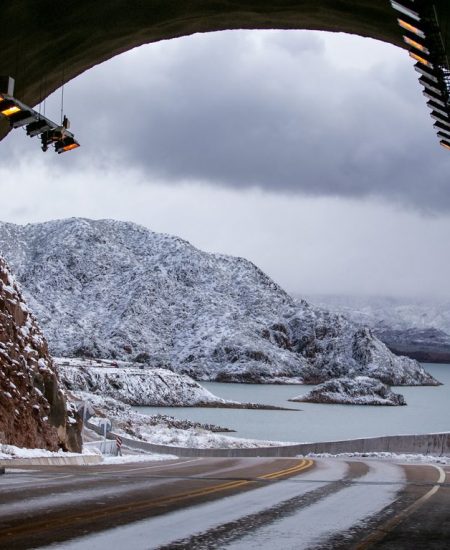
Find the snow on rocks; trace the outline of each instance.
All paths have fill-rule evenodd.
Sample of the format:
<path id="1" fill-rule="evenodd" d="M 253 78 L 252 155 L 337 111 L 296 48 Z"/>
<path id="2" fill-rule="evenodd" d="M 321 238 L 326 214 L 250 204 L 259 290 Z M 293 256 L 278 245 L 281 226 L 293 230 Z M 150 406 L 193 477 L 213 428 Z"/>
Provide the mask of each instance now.
<path id="1" fill-rule="evenodd" d="M 237 403 L 217 397 L 203 387 L 188 376 L 174 373 L 166 369 L 156 368 L 139 368 L 131 364 L 123 366 L 105 366 L 104 362 L 100 362 L 100 366 L 93 366 L 86 361 L 81 360 L 68 362 L 61 358 L 57 360 L 58 372 L 63 383 L 68 390 L 86 391 L 113 398 L 135 406 L 223 406 Z"/>
<path id="2" fill-rule="evenodd" d="M 25 303 L 19 286 L 15 281 L 4 259 L 0 255 L 0 440 L 4 443 L 30 448 L 35 447 L 42 447 L 53 451 L 62 448 L 75 451 L 81 449 L 81 423 L 77 421 L 73 411 L 63 392 L 52 360 L 48 353 L 47 345 L 40 328 Z"/>
<path id="3" fill-rule="evenodd" d="M 16 271 L 32 306 L 46 332 L 53 354 L 58 355 L 132 360 L 154 367 L 167 367 L 196 379 L 255 383 L 292 380 L 319 383 L 336 377 L 366 375 L 376 377 L 389 384 L 437 384 L 416 362 L 395 356 L 366 329 L 362 329 L 340 316 L 312 308 L 304 301 L 298 303 L 252 263 L 244 259 L 202 252 L 179 238 L 152 232 L 135 224 L 108 220 L 69 219 L 23 226 L 0 223 L 0 246 Z"/>
<path id="4" fill-rule="evenodd" d="M 349 378 L 339 378 L 327 381 L 317 386 L 305 395 L 300 396 L 290 399 L 290 401 L 299 402 L 344 404 L 365 405 L 388 405 L 392 406 L 401 405 L 407 405 L 402 395 L 394 393 L 389 387 L 378 380 L 371 378 L 362 376 L 358 376 L 353 379 Z"/>
<path id="5" fill-rule="evenodd" d="M 85 392 L 74 392 L 74 396 L 81 400 L 90 402 L 98 414 L 88 420 L 91 425 L 99 427 L 104 419 L 108 418 L 111 422 L 113 431 L 131 438 L 154 444 L 178 447 L 209 448 L 249 448 L 288 445 L 290 443 L 238 438 L 224 435 L 220 432 L 231 432 L 234 431 L 218 426 L 177 419 L 167 415 L 156 415 L 148 416 L 133 411 L 130 406 L 116 400 Z"/>

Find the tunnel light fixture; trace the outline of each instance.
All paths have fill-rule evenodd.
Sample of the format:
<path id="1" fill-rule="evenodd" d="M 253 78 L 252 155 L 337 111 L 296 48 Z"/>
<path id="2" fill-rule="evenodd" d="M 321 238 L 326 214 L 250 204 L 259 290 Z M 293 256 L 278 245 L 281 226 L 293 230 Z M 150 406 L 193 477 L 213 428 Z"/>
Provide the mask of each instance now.
<path id="1" fill-rule="evenodd" d="M 443 131 L 438 131 L 437 134 L 438 138 L 444 139 L 448 141 L 450 141 L 450 134 Z"/>
<path id="2" fill-rule="evenodd" d="M 430 90 L 424 89 L 422 92 L 423 95 L 429 99 L 430 99 L 434 101 L 442 107 L 447 108 L 447 104 L 445 101 L 443 97 L 435 93 Z"/>
<path id="3" fill-rule="evenodd" d="M 423 87 L 441 96 L 442 96 L 442 91 L 436 84 L 436 83 L 430 80 L 424 76 L 423 76 L 419 78 L 419 82 L 421 83 Z"/>
<path id="4" fill-rule="evenodd" d="M 435 129 L 438 131 L 442 131 L 448 133 L 450 133 L 450 123 L 441 122 L 437 122 L 433 124 L 434 129 Z"/>
<path id="5" fill-rule="evenodd" d="M 37 136 L 43 133 L 52 129 L 52 128 L 48 123 L 47 119 L 43 118 L 39 118 L 39 119 L 27 125 L 26 130 L 28 136 L 33 137 Z"/>
<path id="6" fill-rule="evenodd" d="M 395 0 L 391 0 L 391 4 L 394 9 L 416 21 L 421 21 L 420 13 L 411 8 L 416 7 L 412 3 L 405 0 L 401 3 Z"/>
<path id="7" fill-rule="evenodd" d="M 67 137 L 59 141 L 55 144 L 55 151 L 59 154 L 78 148 L 80 145 L 78 142 L 71 137 Z"/>
<path id="8" fill-rule="evenodd" d="M 422 65 L 418 63 L 414 64 L 414 69 L 420 74 L 431 80 L 436 83 L 439 84 L 439 79 L 436 73 L 433 71 L 426 68 Z"/>
<path id="9" fill-rule="evenodd" d="M 417 41 L 412 39 L 405 35 L 403 37 L 404 42 L 411 47 L 416 49 L 417 50 L 428 55 L 430 54 L 430 52 L 426 46 L 422 44 Z"/>
<path id="10" fill-rule="evenodd" d="M 1 114 L 7 117 L 9 117 L 21 111 L 20 107 L 17 106 L 17 105 L 14 105 L 10 106 L 6 106 L 0 107 L 1 110 L 0 111 Z"/>
<path id="11" fill-rule="evenodd" d="M 409 54 L 411 58 L 412 58 L 423 65 L 431 69 L 435 68 L 434 67 L 432 63 L 422 55 L 423 56 L 419 55 L 412 51 L 409 51 Z"/>
<path id="12" fill-rule="evenodd" d="M 448 117 L 448 110 L 444 108 L 432 100 L 431 100 L 427 102 L 427 106 L 431 109 L 437 112 L 442 114 L 443 116 Z"/>
<path id="13" fill-rule="evenodd" d="M 445 115 L 443 115 L 440 113 L 436 111 L 432 111 L 430 115 L 432 118 L 438 122 L 450 123 L 450 120 L 446 113 Z"/>
<path id="14" fill-rule="evenodd" d="M 26 125 L 34 121 L 35 119 L 34 113 L 31 111 L 22 111 L 22 110 L 10 117 L 10 123 L 13 128 L 18 128 Z"/>
<path id="15" fill-rule="evenodd" d="M 66 116 L 59 125 L 37 112 L 20 101 L 13 96 L 14 88 L 14 79 L 0 75 L 0 115 L 8 119 L 11 128 L 18 128 L 26 125 L 27 135 L 31 137 L 41 136 L 42 148 L 45 152 L 50 145 L 54 145 L 56 152 L 60 153 L 72 150 L 81 146 L 74 138 L 74 134 L 69 131 L 70 123 Z"/>
<path id="16" fill-rule="evenodd" d="M 440 145 L 444 147 L 445 149 L 450 150 L 450 141 L 446 140 L 444 140 L 444 139 L 440 141 Z"/>
<path id="17" fill-rule="evenodd" d="M 407 31 L 408 31 L 423 39 L 427 38 L 426 37 L 425 33 L 417 27 L 413 25 L 404 19 L 402 19 L 398 18 L 397 21 L 400 27 Z"/>

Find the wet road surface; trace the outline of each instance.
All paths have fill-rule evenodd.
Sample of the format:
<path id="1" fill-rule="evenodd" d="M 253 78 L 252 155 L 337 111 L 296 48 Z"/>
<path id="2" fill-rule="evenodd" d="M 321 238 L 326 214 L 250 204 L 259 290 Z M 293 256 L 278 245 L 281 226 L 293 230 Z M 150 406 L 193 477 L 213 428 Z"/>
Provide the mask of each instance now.
<path id="1" fill-rule="evenodd" d="M 400 465 L 382 461 L 359 460 L 325 460 L 258 458 L 198 458 L 173 461 L 81 467 L 43 467 L 8 469 L 6 474 L 0 477 L 0 549 L 17 549 L 47 547 L 71 549 L 176 549 L 291 549 L 388 548 L 450 548 L 450 468 L 431 465 Z"/>

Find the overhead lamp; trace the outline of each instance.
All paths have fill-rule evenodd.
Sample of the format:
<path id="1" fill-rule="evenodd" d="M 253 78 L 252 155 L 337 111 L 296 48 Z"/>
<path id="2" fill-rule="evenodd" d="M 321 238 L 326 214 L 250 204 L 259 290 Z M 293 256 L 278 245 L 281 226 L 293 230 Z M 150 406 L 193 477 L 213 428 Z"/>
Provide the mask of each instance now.
<path id="1" fill-rule="evenodd" d="M 434 67 L 432 63 L 422 55 L 419 55 L 414 52 L 410 51 L 409 52 L 410 57 L 417 61 L 417 62 L 422 64 L 427 67 L 431 69 L 435 68 Z"/>
<path id="2" fill-rule="evenodd" d="M 20 107 L 17 106 L 12 100 L 6 99 L 0 103 L 0 113 L 5 116 L 9 117 L 12 115 L 21 111 Z"/>
<path id="3" fill-rule="evenodd" d="M 418 12 L 414 11 L 412 8 L 413 6 L 411 2 L 405 2 L 405 0 L 404 0 L 402 4 L 398 2 L 395 0 L 391 0 L 391 4 L 394 9 L 411 18 L 417 21 L 418 21 L 422 20 Z"/>
<path id="4" fill-rule="evenodd" d="M 27 125 L 26 130 L 28 136 L 33 137 L 34 137 L 52 129 L 52 128 L 49 124 L 47 119 L 41 118 L 43 119 L 38 119 L 38 120 Z"/>
<path id="5" fill-rule="evenodd" d="M 80 146 L 78 142 L 72 138 L 71 137 L 67 137 L 55 143 L 55 151 L 59 154 L 78 148 Z"/>
<path id="6" fill-rule="evenodd" d="M 427 106 L 431 109 L 436 111 L 437 112 L 442 114 L 443 116 L 448 117 L 448 110 L 443 108 L 432 100 L 431 100 L 427 102 Z"/>
<path id="7" fill-rule="evenodd" d="M 20 111 L 10 116 L 10 123 L 12 128 L 18 128 L 26 125 L 30 123 L 35 120 L 35 114 L 31 111 L 24 111 L 20 110 Z"/>
<path id="8" fill-rule="evenodd" d="M 437 122 L 433 124 L 433 126 L 436 130 L 445 132 L 450 133 L 450 123 L 442 122 Z"/>
<path id="9" fill-rule="evenodd" d="M 438 133 L 437 131 L 437 136 L 440 138 L 444 139 L 448 141 L 450 141 L 450 134 L 443 131 L 439 131 Z"/>
<path id="10" fill-rule="evenodd" d="M 420 43 L 416 40 L 411 39 L 411 38 L 406 35 L 403 35 L 403 39 L 406 44 L 415 49 L 421 52 L 429 55 L 431 53 L 430 52 L 426 46 Z"/>
<path id="11" fill-rule="evenodd" d="M 423 87 L 437 94 L 443 96 L 442 91 L 441 89 L 437 87 L 436 83 L 430 80 L 427 77 L 423 76 L 419 78 L 419 82 L 421 83 Z"/>
<path id="12" fill-rule="evenodd" d="M 418 63 L 414 64 L 414 69 L 419 73 L 436 83 L 439 83 L 439 79 L 435 72 L 429 69 Z"/>
<path id="13" fill-rule="evenodd" d="M 447 105 L 445 101 L 443 101 L 443 97 L 425 88 L 422 92 L 423 95 L 429 99 L 430 99 L 434 101 L 441 106 L 447 109 Z"/>
<path id="14" fill-rule="evenodd" d="M 404 19 L 402 19 L 398 18 L 397 21 L 400 27 L 410 32 L 423 39 L 427 38 L 426 37 L 425 33 L 421 30 Z"/>
<path id="15" fill-rule="evenodd" d="M 432 111 L 430 114 L 431 117 L 435 120 L 439 122 L 450 123 L 450 119 L 449 119 L 447 114 L 443 115 L 440 113 L 436 111 Z"/>
<path id="16" fill-rule="evenodd" d="M 441 146 L 442 146 L 447 149 L 450 150 L 450 141 L 446 140 L 441 140 L 440 142 Z"/>

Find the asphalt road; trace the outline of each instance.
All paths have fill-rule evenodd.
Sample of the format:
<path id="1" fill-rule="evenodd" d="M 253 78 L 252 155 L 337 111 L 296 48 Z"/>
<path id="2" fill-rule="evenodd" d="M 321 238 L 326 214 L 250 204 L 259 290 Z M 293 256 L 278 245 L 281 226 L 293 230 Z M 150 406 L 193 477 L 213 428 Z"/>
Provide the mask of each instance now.
<path id="1" fill-rule="evenodd" d="M 321 549 L 414 548 L 441 549 L 450 547 L 450 468 L 427 465 L 397 465 L 379 461 L 356 461 L 258 458 L 259 459 L 197 458 L 176 461 L 81 467 L 42 467 L 10 469 L 0 479 L 0 548 L 17 550 L 43 547 L 59 542 L 58 548 L 95 550 L 100 549 L 192 549 L 311 548 Z"/>

